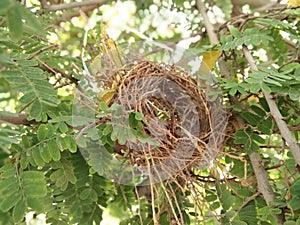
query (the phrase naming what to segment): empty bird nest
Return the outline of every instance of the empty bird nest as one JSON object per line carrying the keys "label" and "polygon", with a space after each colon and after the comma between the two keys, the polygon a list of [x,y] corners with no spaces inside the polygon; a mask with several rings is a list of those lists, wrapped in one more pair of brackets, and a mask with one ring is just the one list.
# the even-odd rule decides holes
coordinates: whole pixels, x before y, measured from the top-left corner
{"label": "empty bird nest", "polygon": [[190,74],[177,66],[143,60],[120,68],[107,79],[104,86],[109,87],[113,85],[116,89],[112,98],[108,101],[108,105],[115,103],[122,105],[126,111],[133,111],[140,112],[144,116],[142,132],[153,140],[154,144],[128,141],[121,145],[117,143],[114,149],[115,153],[125,158],[129,164],[138,168],[142,173],[152,177],[154,181],[161,181],[171,177],[186,177],[190,170],[194,167],[199,168],[214,158],[221,147],[223,139],[223,132],[226,122],[226,117],[222,113],[222,104],[219,98],[213,102],[209,101],[207,97],[207,93],[199,87],[195,79],[191,78]]}

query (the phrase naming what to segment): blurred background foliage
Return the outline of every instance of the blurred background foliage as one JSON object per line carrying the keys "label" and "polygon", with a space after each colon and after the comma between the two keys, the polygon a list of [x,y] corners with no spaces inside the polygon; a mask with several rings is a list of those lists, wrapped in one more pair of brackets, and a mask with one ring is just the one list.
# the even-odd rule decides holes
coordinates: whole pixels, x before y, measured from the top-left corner
{"label": "blurred background foliage", "polygon": [[[194,171],[197,181],[197,198],[192,198],[193,193],[186,189],[185,195],[178,193],[184,224],[232,224],[236,225],[275,224],[295,225],[300,223],[300,166],[297,154],[299,147],[300,116],[299,13],[299,1],[250,1],[237,0],[193,1],[173,0],[108,1],[86,0],[84,5],[70,0],[0,0],[0,204],[0,224],[142,224],[153,224],[151,206],[146,198],[137,199],[133,187],[118,185],[95,172],[86,162],[78,149],[78,145],[84,145],[85,141],[93,139],[92,132],[77,142],[74,137],[79,128],[91,122],[72,118],[72,104],[76,96],[74,92],[85,71],[82,61],[89,63],[100,53],[100,23],[106,23],[109,36],[119,45],[151,40],[172,42],[198,55],[213,49],[221,51],[220,59],[211,72],[221,89],[228,114],[228,130],[223,151],[211,165]],[[102,127],[99,132],[108,149],[114,145],[109,128]],[[176,224],[164,213],[158,219],[161,225]],[[110,113],[104,104],[101,109],[106,114]],[[83,40],[87,30],[93,31],[88,33],[86,44]],[[276,119],[281,120],[287,129],[283,129]],[[141,120],[138,115],[134,124]]]}

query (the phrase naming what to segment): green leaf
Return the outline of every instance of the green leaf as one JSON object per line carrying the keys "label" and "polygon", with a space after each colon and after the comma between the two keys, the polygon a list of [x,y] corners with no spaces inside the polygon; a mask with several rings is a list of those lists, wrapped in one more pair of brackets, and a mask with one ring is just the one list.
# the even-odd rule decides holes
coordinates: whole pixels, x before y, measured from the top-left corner
{"label": "green leaf", "polygon": [[257,129],[264,134],[268,134],[267,135],[271,134],[272,126],[273,126],[273,122],[271,117],[269,117],[263,120],[257,125]]}
{"label": "green leaf", "polygon": [[15,177],[9,177],[9,178],[1,180],[0,181],[0,194],[6,190],[11,188],[12,186],[16,186],[18,185],[16,181]]}
{"label": "green leaf", "polygon": [[235,198],[231,193],[228,189],[227,191],[226,185],[217,183],[217,184],[219,188],[216,190],[218,190],[218,194],[220,201],[221,204],[224,211],[227,211],[233,207],[235,203]]}
{"label": "green leaf", "polygon": [[32,118],[36,118],[37,121],[40,121],[41,119],[42,110],[42,106],[40,102],[39,101],[35,101],[32,105],[30,109],[30,115]]}
{"label": "green leaf", "polygon": [[45,124],[41,124],[38,128],[37,132],[37,136],[39,141],[43,141],[47,136],[48,129],[46,125]]}
{"label": "green leaf", "polygon": [[21,139],[22,139],[22,143],[23,145],[26,149],[31,147],[31,144],[29,140],[28,136],[23,135]]}
{"label": "green leaf", "polygon": [[59,129],[61,132],[62,133],[66,133],[68,130],[68,126],[65,124],[67,123],[61,122],[59,124]]}
{"label": "green leaf", "polygon": [[255,113],[261,117],[264,117],[266,114],[266,112],[262,109],[259,107],[255,105],[252,105],[250,106],[251,108]]}
{"label": "green leaf", "polygon": [[240,210],[238,214],[240,220],[245,222],[249,225],[257,225],[258,223],[257,214],[254,201],[250,201],[247,205]]}
{"label": "green leaf", "polygon": [[232,27],[231,29],[230,27],[230,32],[234,37],[239,38],[241,36],[240,33],[239,29],[238,29],[234,27]]}
{"label": "green leaf", "polygon": [[93,122],[94,122],[94,118],[87,117],[83,116],[77,116],[73,115],[75,116],[59,116],[52,119],[50,121],[54,123],[62,122],[66,122],[67,124],[75,127],[80,126],[85,126]]}
{"label": "green leaf", "polygon": [[109,108],[105,102],[101,101],[99,104],[100,111],[101,109],[103,112],[107,112],[109,109]]}
{"label": "green leaf", "polygon": [[8,25],[9,31],[13,39],[19,39],[22,37],[23,33],[23,24],[21,15],[20,6],[16,3],[12,5],[9,7],[7,13]]}
{"label": "green leaf", "polygon": [[106,135],[110,134],[113,130],[113,126],[110,124],[109,124],[103,129],[102,134],[106,136]]}
{"label": "green leaf", "polygon": [[64,172],[65,176],[70,183],[75,184],[76,182],[76,178],[74,174],[74,169],[71,163],[70,162],[66,162],[63,164]]}
{"label": "green leaf", "polygon": [[229,94],[232,96],[234,96],[236,93],[238,89],[237,87],[234,87],[230,89]]}
{"label": "green leaf", "polygon": [[43,210],[51,209],[51,206],[52,202],[50,201],[49,200],[48,196],[45,197],[41,197],[37,198],[28,197],[27,199],[27,203],[28,207],[29,207],[34,211],[38,213],[46,212]]}
{"label": "green leaf", "polygon": [[255,94],[258,93],[261,87],[262,86],[258,83],[255,83],[251,85],[250,88],[250,92]]}
{"label": "green leaf", "polygon": [[140,121],[143,120],[144,120],[144,118],[143,114],[139,112],[135,112],[135,119]]}
{"label": "green leaf", "polygon": [[26,207],[26,202],[22,199],[20,199],[18,203],[16,205],[13,210],[13,215],[12,213],[13,219],[16,223],[19,222],[24,218],[27,206]]}
{"label": "green leaf", "polygon": [[66,144],[67,148],[71,153],[75,153],[77,150],[77,146],[74,136],[69,135],[65,137],[64,140]]}
{"label": "green leaf", "polygon": [[263,83],[262,82],[261,87],[262,89],[268,93],[271,93],[273,91],[271,89],[267,84]]}
{"label": "green leaf", "polygon": [[41,157],[45,163],[49,163],[50,162],[52,158],[50,152],[49,153],[49,149],[50,148],[46,147],[46,145],[39,145],[39,149]]}
{"label": "green leaf", "polygon": [[249,224],[245,222],[240,220],[235,220],[233,221],[232,221],[231,225],[247,225]]}
{"label": "green leaf", "polygon": [[273,79],[266,77],[265,79],[264,77],[264,82],[270,84],[272,84],[276,86],[280,86],[281,88],[282,84],[281,83]]}
{"label": "green leaf", "polygon": [[12,1],[10,0],[1,0],[0,3],[0,14],[2,10],[3,11],[4,11],[8,9],[11,5]]}
{"label": "green leaf", "polygon": [[258,123],[261,119],[262,118],[257,115],[246,111],[242,113],[242,117],[250,124],[254,126],[258,124]]}
{"label": "green leaf", "polygon": [[91,189],[89,188],[85,189],[80,193],[80,198],[81,200],[85,200],[89,198],[90,197]]}
{"label": "green leaf", "polygon": [[265,143],[265,139],[264,139],[259,135],[255,133],[253,133],[252,136],[253,140],[254,140],[259,143],[262,144],[264,144]]}
{"label": "green leaf", "polygon": [[77,180],[75,175],[74,172],[74,168],[71,162],[66,160],[61,160],[63,161],[56,166],[59,168],[50,175],[50,179],[53,181],[55,181],[55,185],[63,190],[66,190],[68,186],[68,182],[75,184]]}
{"label": "green leaf", "polygon": [[25,153],[22,153],[20,161],[20,165],[22,169],[26,169],[28,165],[28,159]]}
{"label": "green leaf", "polygon": [[24,25],[24,29],[27,33],[34,34],[41,36],[45,36],[46,34],[45,30],[40,21],[42,21],[34,15],[28,8],[22,7],[20,10],[22,14],[23,18],[25,21]]}
{"label": "green leaf", "polygon": [[299,195],[300,197],[300,179],[299,179],[291,185],[290,189],[290,193],[293,195]]}
{"label": "green leaf", "polygon": [[29,197],[36,198],[43,197],[47,195],[47,190],[46,183],[38,184],[40,183],[36,183],[34,184],[28,184],[24,185],[24,190],[25,194]]}
{"label": "green leaf", "polygon": [[45,164],[43,158],[42,158],[40,153],[40,149],[39,147],[35,147],[34,149],[33,147],[32,154],[32,155],[35,161],[38,166],[43,167]]}
{"label": "green leaf", "polygon": [[16,205],[21,198],[21,193],[17,192],[15,193],[11,196],[10,196],[7,198],[3,199],[0,203],[0,210],[4,211],[2,212],[6,212],[8,211]]}
{"label": "green leaf", "polygon": [[29,197],[42,197],[47,195],[47,186],[43,172],[39,171],[24,171],[21,175],[23,183],[24,193]]}
{"label": "green leaf", "polygon": [[24,181],[28,183],[37,183],[43,180],[44,180],[44,174],[42,172],[38,171],[25,171],[21,174],[23,181]]}
{"label": "green leaf", "polygon": [[52,140],[48,142],[47,147],[48,150],[51,156],[54,161],[59,161],[61,159],[61,155],[59,147],[57,143],[53,140]]}
{"label": "green leaf", "polygon": [[[59,137],[58,140],[59,145],[60,145],[63,150],[69,150],[70,148],[70,140],[68,139],[72,138],[68,135],[64,137]],[[75,144],[76,146],[76,143]]]}
{"label": "green leaf", "polygon": [[62,191],[65,191],[67,189],[68,185],[68,181],[66,177],[65,176],[63,169],[59,169],[55,171],[55,172],[51,174],[50,179],[54,181],[55,181],[55,185],[60,188],[61,188]]}
{"label": "green leaf", "polygon": [[295,221],[289,220],[287,221],[285,221],[283,225],[298,225]]}

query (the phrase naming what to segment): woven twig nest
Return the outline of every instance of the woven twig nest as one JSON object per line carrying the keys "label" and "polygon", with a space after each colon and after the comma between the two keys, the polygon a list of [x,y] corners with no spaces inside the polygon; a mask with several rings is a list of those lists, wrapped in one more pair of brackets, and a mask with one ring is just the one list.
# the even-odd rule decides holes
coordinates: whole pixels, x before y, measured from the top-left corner
{"label": "woven twig nest", "polygon": [[[183,171],[188,171],[193,167],[199,167],[208,161],[210,157],[216,153],[217,149],[209,145],[213,131],[212,127],[215,122],[211,120],[212,110],[210,105],[204,92],[190,75],[180,67],[148,61],[142,61],[119,69],[110,79],[108,83],[117,83],[117,90],[114,97],[111,102],[119,103],[127,110],[133,110],[142,113],[146,121],[143,130],[144,134],[150,136],[157,144],[153,145],[136,142],[134,143],[128,142],[124,145],[117,144],[115,148],[115,152],[122,155],[128,160],[129,164],[146,169],[148,166],[159,165],[159,169],[155,171],[155,177],[159,172],[162,179],[163,178],[162,171],[166,172],[173,175],[178,174]],[[149,170],[145,169],[144,172],[149,174]]]}

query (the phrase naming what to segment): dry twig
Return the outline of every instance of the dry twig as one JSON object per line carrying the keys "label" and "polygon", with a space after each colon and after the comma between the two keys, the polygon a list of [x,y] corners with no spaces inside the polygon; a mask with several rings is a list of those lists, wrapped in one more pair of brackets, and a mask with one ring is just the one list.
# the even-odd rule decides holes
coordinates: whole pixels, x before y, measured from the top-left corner
{"label": "dry twig", "polygon": [[100,5],[104,4],[110,0],[84,0],[86,1],[78,2],[73,2],[64,4],[48,5],[50,6],[46,5],[45,4],[44,9],[48,11],[54,11],[70,9],[75,8],[83,7],[86,6],[97,5],[101,6]]}

